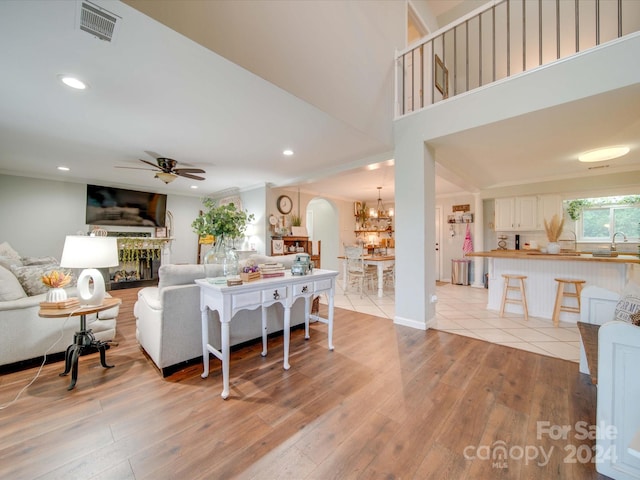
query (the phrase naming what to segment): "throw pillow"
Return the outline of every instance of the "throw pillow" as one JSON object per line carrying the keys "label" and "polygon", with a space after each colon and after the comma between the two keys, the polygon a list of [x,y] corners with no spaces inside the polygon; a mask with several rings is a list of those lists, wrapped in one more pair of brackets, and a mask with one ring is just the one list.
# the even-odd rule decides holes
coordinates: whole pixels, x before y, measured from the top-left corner
{"label": "throw pillow", "polygon": [[42,265],[59,264],[58,260],[54,257],[48,256],[43,257],[21,257],[22,265],[26,266],[35,265]]}
{"label": "throw pillow", "polygon": [[630,281],[625,287],[619,300],[615,308],[613,320],[623,321],[628,323],[632,322],[631,316],[639,312],[640,312],[640,285]]}
{"label": "throw pillow", "polygon": [[17,300],[27,296],[24,290],[16,277],[12,272],[5,268],[0,266],[0,301],[6,301]]}
{"label": "throw pillow", "polygon": [[10,244],[8,242],[4,242],[0,244],[0,256],[12,257],[19,261],[20,261],[20,256],[18,252],[12,248]]}
{"label": "throw pillow", "polygon": [[636,326],[640,326],[640,312],[638,312],[636,313],[631,315],[630,318],[632,323]]}
{"label": "throw pillow", "polygon": [[[48,287],[43,284],[42,280],[42,276],[49,273],[54,270],[62,270],[58,264],[49,264],[47,265],[37,265],[17,267],[13,267],[12,271],[22,286],[27,295],[31,296],[48,292]],[[72,273],[72,276],[70,286],[74,285],[77,281]]]}
{"label": "throw pillow", "polygon": [[0,265],[10,271],[13,266],[22,266],[22,262],[14,257],[6,256],[0,256]]}

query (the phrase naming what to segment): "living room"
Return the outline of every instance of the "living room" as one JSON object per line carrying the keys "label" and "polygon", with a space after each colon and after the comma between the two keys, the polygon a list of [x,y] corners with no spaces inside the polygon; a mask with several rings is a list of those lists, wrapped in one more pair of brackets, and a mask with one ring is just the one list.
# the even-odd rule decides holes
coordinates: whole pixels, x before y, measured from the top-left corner
{"label": "living room", "polygon": [[[46,365],[39,378],[14,406],[2,411],[2,454],[13,458],[2,474],[15,477],[175,478],[179,474],[194,478],[278,478],[286,472],[297,478],[339,476],[362,470],[369,479],[389,474],[441,478],[445,470],[454,478],[489,478],[496,472],[489,463],[465,459],[461,453],[466,446],[486,446],[499,439],[514,445],[555,446],[557,454],[544,466],[512,462],[519,474],[551,479],[557,471],[582,478],[597,478],[592,464],[567,465],[557,453],[568,445],[594,447],[575,440],[536,439],[536,420],[562,425],[583,421],[595,424],[595,388],[585,376],[576,376],[575,364],[493,346],[438,332],[407,328],[371,316],[339,311],[336,321],[336,351],[329,353],[322,342],[327,331],[320,325],[313,325],[310,343],[292,333],[292,369],[284,373],[279,363],[284,345],[276,337],[267,357],[261,357],[258,347],[248,346],[234,354],[232,396],[226,403],[217,397],[221,373],[214,359],[211,377],[201,380],[202,365],[190,367],[165,381],[137,345],[133,311],[135,292],[113,293],[124,298],[118,325],[118,345],[106,354],[117,368],[102,370],[95,355],[80,360],[80,382],[72,394],[66,391],[67,380],[59,377],[60,364]],[[191,131],[184,140],[172,132],[150,132],[140,126],[147,120],[129,112],[137,121],[136,140],[114,145],[105,125],[103,153],[71,143],[60,153],[80,151],[98,178],[117,178],[104,183],[124,188],[157,190],[168,193],[168,210],[172,212],[172,262],[193,264],[197,254],[197,237],[190,226],[201,207],[200,194],[219,193],[238,183],[224,162],[238,160],[232,149],[220,153],[221,160],[190,150]],[[41,170],[37,174],[17,174],[5,163],[0,178],[2,241],[8,241],[23,255],[61,257],[65,235],[89,230],[85,222],[86,184],[98,181],[65,181],[64,174]],[[256,237],[266,244],[269,214],[276,211],[276,199],[289,179],[303,176],[307,160],[288,164],[289,174],[279,173],[274,186],[265,180],[274,178],[269,165],[280,166],[281,137],[271,143],[266,134],[255,138],[256,143],[269,144],[277,154],[253,159],[256,172],[247,173],[249,184],[238,190],[245,208],[258,216]],[[170,154],[174,148],[186,163],[197,159],[214,185],[206,189],[187,191],[187,184],[164,185],[149,172],[115,170],[114,165],[136,167],[148,147]],[[3,404],[33,378],[36,368],[0,377]],[[360,166],[391,158],[383,153],[392,145],[367,141],[359,144]],[[417,221],[405,218],[400,224],[405,240],[423,223],[431,228],[432,216],[421,213],[435,202],[418,202]],[[352,200],[334,199],[343,238],[353,229]],[[168,116],[179,104],[148,106],[153,117]],[[318,156],[332,157],[324,144],[343,145],[339,139],[317,139]],[[227,130],[225,123],[212,125],[203,120],[203,135]],[[416,262],[404,259],[404,283],[411,282]],[[432,233],[415,236],[426,256]],[[9,118],[3,118],[3,139],[16,134]],[[213,103],[204,108],[224,110],[231,119],[232,106]],[[280,112],[254,120],[266,126]],[[404,197],[402,210],[411,212],[414,200]],[[409,177],[413,158],[401,172],[401,178]],[[37,146],[38,135],[20,137]],[[315,196],[302,191],[302,205]],[[34,157],[47,158],[45,150],[34,152]],[[335,163],[352,161],[332,156]],[[325,162],[325,172],[337,166]],[[239,123],[253,122],[246,114]],[[135,97],[123,103],[136,105]],[[297,190],[287,190],[295,200]],[[415,316],[425,323],[429,316]],[[29,123],[21,116],[16,123]],[[80,160],[72,168],[83,168]]]}

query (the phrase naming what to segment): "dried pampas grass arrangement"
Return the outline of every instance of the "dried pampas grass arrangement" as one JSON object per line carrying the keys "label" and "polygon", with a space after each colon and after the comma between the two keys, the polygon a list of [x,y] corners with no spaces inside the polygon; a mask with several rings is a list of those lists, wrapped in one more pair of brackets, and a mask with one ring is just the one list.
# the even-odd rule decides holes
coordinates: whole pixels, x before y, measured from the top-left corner
{"label": "dried pampas grass arrangement", "polygon": [[565,218],[559,219],[557,213],[552,217],[551,222],[548,223],[546,219],[544,220],[544,224],[547,236],[549,242],[557,242],[562,233],[564,221]]}

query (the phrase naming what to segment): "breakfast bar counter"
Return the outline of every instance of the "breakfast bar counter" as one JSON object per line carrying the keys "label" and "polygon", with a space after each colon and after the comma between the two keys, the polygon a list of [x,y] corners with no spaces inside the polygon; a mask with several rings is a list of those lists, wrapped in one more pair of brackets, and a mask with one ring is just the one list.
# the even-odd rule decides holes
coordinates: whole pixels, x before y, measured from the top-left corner
{"label": "breakfast bar counter", "polygon": [[504,258],[518,259],[539,260],[572,261],[602,262],[611,263],[622,263],[626,264],[631,263],[640,264],[640,256],[628,253],[620,253],[616,256],[609,257],[605,256],[595,256],[591,253],[571,252],[562,252],[558,254],[550,254],[532,250],[493,250],[491,251],[469,253],[465,256],[472,257]]}
{"label": "breakfast bar counter", "polygon": [[[552,318],[557,286],[556,278],[585,280],[585,287],[591,285],[617,292],[621,292],[629,279],[639,270],[640,258],[632,254],[622,254],[612,257],[600,257],[585,253],[571,252],[556,254],[545,254],[537,251],[496,250],[492,251],[468,253],[466,257],[484,257],[488,259],[489,291],[487,309],[500,311],[504,282],[502,274],[515,274],[527,276],[525,284],[529,315],[548,319]],[[575,323],[581,318],[577,313],[561,312],[560,321]],[[507,303],[505,311],[518,314],[523,314],[521,305]]]}

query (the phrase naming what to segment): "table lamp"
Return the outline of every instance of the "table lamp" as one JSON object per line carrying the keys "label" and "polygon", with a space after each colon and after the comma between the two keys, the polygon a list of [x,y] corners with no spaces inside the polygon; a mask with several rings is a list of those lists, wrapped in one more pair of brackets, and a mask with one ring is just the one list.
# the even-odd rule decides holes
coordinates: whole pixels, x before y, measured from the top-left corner
{"label": "table lamp", "polygon": [[[119,265],[117,241],[117,237],[85,236],[70,235],[66,237],[60,266],[66,268],[80,268],[84,269],[79,276],[77,286],[79,298],[81,305],[98,306],[102,304],[106,293],[104,278],[98,268],[105,268]],[[90,281],[93,281],[93,291],[90,287]]]}

